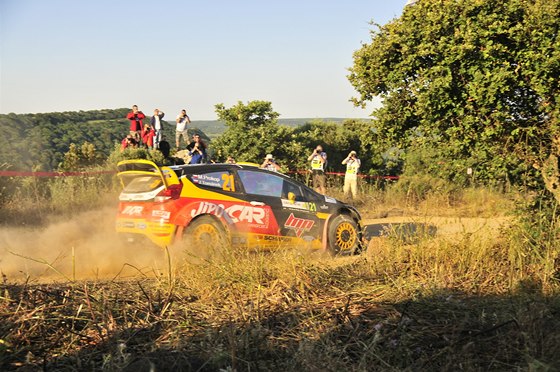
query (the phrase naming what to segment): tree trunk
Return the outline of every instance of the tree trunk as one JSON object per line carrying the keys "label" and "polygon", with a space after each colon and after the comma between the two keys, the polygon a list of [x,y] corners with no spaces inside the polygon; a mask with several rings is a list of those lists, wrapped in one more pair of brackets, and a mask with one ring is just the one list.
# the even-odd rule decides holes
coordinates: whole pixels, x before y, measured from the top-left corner
{"label": "tree trunk", "polygon": [[544,161],[540,170],[544,181],[546,189],[552,193],[558,203],[560,204],[560,172],[558,166],[558,156],[552,154]]}

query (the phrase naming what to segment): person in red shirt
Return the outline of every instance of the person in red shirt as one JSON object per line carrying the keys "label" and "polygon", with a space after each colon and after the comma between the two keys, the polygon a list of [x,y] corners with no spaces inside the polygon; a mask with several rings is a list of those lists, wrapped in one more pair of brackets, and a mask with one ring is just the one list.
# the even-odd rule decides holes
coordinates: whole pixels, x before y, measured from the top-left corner
{"label": "person in red shirt", "polygon": [[138,110],[138,105],[132,105],[132,111],[127,114],[127,119],[130,120],[130,134],[134,137],[137,142],[141,142],[141,132],[143,128],[142,120],[146,118],[146,117],[142,112]]}
{"label": "person in red shirt", "polygon": [[155,131],[153,127],[146,123],[143,128],[142,133],[142,141],[145,147],[146,146],[149,150],[153,149],[154,143]]}
{"label": "person in red shirt", "polygon": [[121,152],[125,150],[127,148],[133,148],[137,147],[137,143],[131,134],[129,134],[122,140],[121,145]]}

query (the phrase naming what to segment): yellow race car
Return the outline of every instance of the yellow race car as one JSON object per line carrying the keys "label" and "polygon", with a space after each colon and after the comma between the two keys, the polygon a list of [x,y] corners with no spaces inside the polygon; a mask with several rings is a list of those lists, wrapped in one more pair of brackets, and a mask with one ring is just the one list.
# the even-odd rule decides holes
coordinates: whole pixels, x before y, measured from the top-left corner
{"label": "yellow race car", "polygon": [[353,207],[328,196],[321,195],[303,184],[285,175],[248,165],[232,164],[209,164],[170,166],[159,166],[148,160],[128,160],[118,163],[118,176],[123,184],[116,220],[116,230],[132,242],[144,237],[162,247],[181,242],[211,247],[225,244],[258,249],[272,249],[298,246],[327,250],[334,254],[345,253],[360,253],[363,249],[363,228],[359,212]]}

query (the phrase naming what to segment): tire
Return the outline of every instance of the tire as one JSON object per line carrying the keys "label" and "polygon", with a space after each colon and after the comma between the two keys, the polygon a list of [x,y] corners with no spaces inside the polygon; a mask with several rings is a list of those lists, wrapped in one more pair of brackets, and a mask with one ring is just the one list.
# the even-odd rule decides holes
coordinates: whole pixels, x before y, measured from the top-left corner
{"label": "tire", "polygon": [[202,255],[207,257],[214,256],[218,253],[227,251],[230,246],[228,236],[222,224],[211,216],[201,216],[190,223],[185,229],[183,235],[184,246],[192,252],[202,253]]}
{"label": "tire", "polygon": [[360,251],[360,236],[357,223],[353,219],[346,215],[339,215],[329,224],[328,237],[328,249],[332,255],[337,255],[343,252],[354,254]]}

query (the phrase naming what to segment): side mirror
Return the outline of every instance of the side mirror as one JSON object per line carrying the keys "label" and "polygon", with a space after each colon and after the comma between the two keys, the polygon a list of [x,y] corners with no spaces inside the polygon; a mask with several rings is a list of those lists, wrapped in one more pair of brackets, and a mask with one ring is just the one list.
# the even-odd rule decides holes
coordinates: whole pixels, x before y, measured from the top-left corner
{"label": "side mirror", "polygon": [[296,199],[296,195],[292,192],[289,192],[288,195],[288,199],[292,204],[295,203]]}

